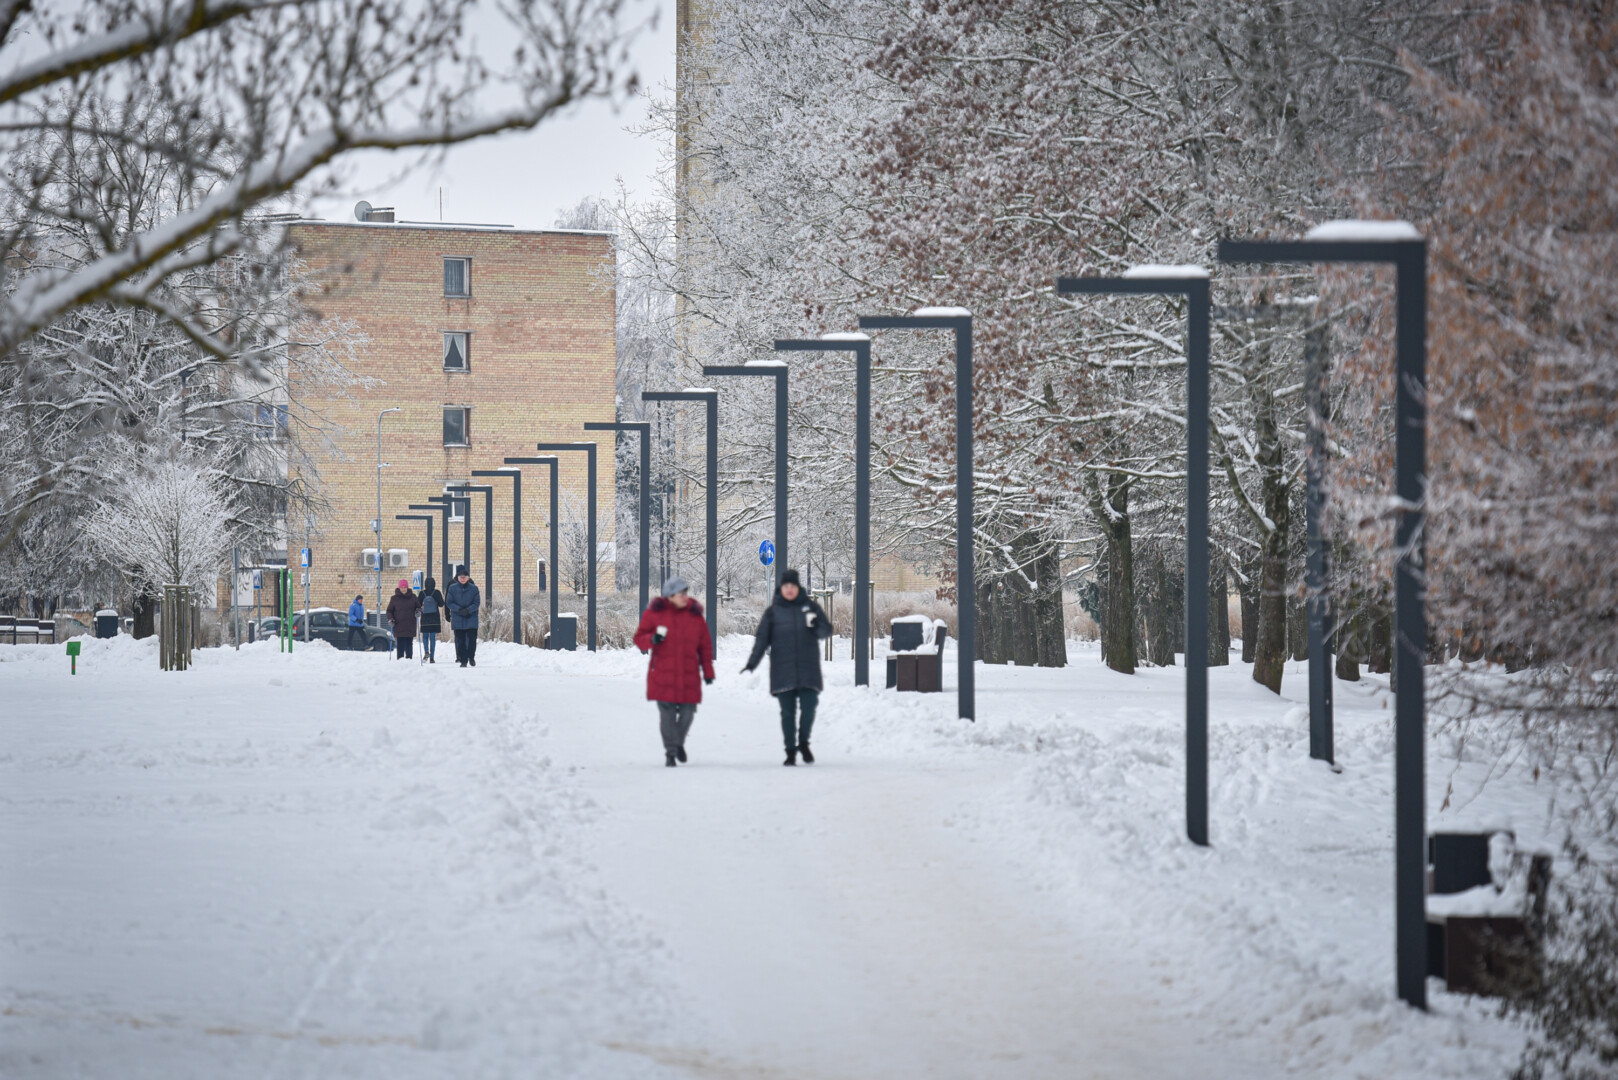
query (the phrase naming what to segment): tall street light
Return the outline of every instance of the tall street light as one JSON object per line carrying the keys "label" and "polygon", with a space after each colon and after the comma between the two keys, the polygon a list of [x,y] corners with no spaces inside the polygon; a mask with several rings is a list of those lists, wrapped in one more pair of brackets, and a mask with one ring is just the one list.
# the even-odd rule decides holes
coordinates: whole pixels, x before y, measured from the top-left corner
{"label": "tall street light", "polygon": [[856,361],[855,505],[855,572],[853,641],[856,685],[869,685],[870,595],[870,470],[871,420],[870,393],[871,389],[870,338],[862,333],[830,333],[816,339],[784,339],[773,342],[776,351],[835,351],[854,352]]}
{"label": "tall street light", "polygon": [[[485,498],[485,571],[487,587],[486,591],[488,599],[492,602],[495,594],[493,578],[493,522],[492,505],[493,487],[488,485],[458,484],[449,486],[447,490],[471,494],[476,493],[482,494]],[[467,499],[468,523],[472,503]]]}
{"label": "tall street light", "polygon": [[1208,270],[1198,266],[1137,266],[1118,277],[1059,278],[1056,291],[1062,294],[1142,295],[1185,296],[1188,304],[1187,347],[1187,425],[1185,627],[1186,685],[1186,831],[1193,844],[1208,845],[1208,668],[1209,539],[1210,284]]}
{"label": "tall street light", "polygon": [[[597,624],[596,620],[597,602],[597,443],[572,442],[568,443],[536,443],[537,450],[553,452],[581,451],[587,454],[587,584],[588,651],[597,651]],[[556,568],[552,567],[554,593]]]}
{"label": "tall street light", "polygon": [[[430,574],[433,567],[434,544],[433,539],[435,518],[430,514],[395,514],[395,520],[418,520],[426,523],[426,557],[425,564]],[[411,509],[428,509],[429,507],[411,505]]]}
{"label": "tall street light", "polygon": [[376,487],[376,515],[373,522],[376,545],[376,609],[380,626],[380,613],[382,606],[382,587],[384,564],[384,553],[382,543],[382,520],[381,505],[382,469],[387,467],[382,461],[382,421],[386,415],[403,411],[401,407],[391,407],[380,411],[377,418],[376,458],[377,462]]}
{"label": "tall street light", "polygon": [[[476,477],[507,477],[513,480],[513,636],[513,643],[523,644],[521,574],[522,552],[522,477],[521,470],[510,466],[489,470],[473,470],[471,476]],[[491,560],[489,573],[492,579],[493,569]]]}
{"label": "tall street light", "polygon": [[453,563],[450,556],[449,524],[455,512],[460,508],[463,534],[462,560],[470,572],[472,568],[471,550],[471,526],[470,519],[471,499],[446,494],[428,497],[426,501],[443,504],[445,515],[444,553],[446,580],[453,580]]}
{"label": "tall street light", "polygon": [[711,639],[717,645],[718,605],[718,561],[717,548],[718,526],[718,391],[707,388],[688,388],[682,391],[666,392],[648,391],[641,393],[642,400],[648,402],[704,402],[706,406],[707,431],[706,436],[706,552],[707,602]]}
{"label": "tall street light", "polygon": [[975,588],[974,561],[972,315],[967,309],[958,307],[924,307],[907,316],[859,317],[859,329],[942,329],[954,332],[956,349],[957,590],[958,594],[958,714],[965,719],[975,719]]}
{"label": "tall street light", "polygon": [[775,378],[775,419],[774,540],[775,552],[774,571],[777,582],[781,571],[788,566],[788,485],[787,422],[788,406],[787,365],[781,360],[752,361],[740,366],[703,366],[704,376],[761,376]]}
{"label": "tall street light", "polygon": [[1221,240],[1217,257],[1224,263],[1355,263],[1392,264],[1396,270],[1396,321],[1395,480],[1397,500],[1395,606],[1396,645],[1393,678],[1395,700],[1395,891],[1397,988],[1400,998],[1417,1007],[1426,1008],[1425,833],[1424,746],[1425,722],[1425,570],[1426,418],[1427,242],[1412,225],[1402,222],[1339,221],[1316,226],[1300,241],[1269,242]]}
{"label": "tall street light", "polygon": [[543,465],[549,468],[550,511],[549,516],[549,579],[548,583],[550,624],[554,632],[559,610],[556,582],[556,571],[558,555],[559,481],[559,458],[552,456],[508,457],[503,459],[506,466],[511,466],[520,492],[520,470],[514,467],[524,465]]}
{"label": "tall street light", "polygon": [[640,437],[639,558],[639,573],[640,577],[639,598],[640,610],[645,611],[649,603],[649,562],[650,476],[650,434],[651,424],[647,422],[587,422],[583,425],[586,430],[638,431]]}

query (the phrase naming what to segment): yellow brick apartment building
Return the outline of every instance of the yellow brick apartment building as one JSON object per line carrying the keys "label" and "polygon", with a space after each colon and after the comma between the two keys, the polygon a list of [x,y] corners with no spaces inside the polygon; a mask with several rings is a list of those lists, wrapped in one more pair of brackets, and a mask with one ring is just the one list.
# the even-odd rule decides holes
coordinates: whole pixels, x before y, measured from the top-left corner
{"label": "yellow brick apartment building", "polygon": [[[454,483],[494,485],[494,566],[484,566],[484,495],[472,495],[472,574],[500,602],[509,602],[512,576],[512,484],[499,478],[473,478],[471,470],[500,468],[506,456],[534,456],[536,442],[598,442],[599,540],[605,549],[613,538],[613,434],[584,431],[583,423],[615,419],[615,296],[604,270],[614,261],[609,236],[595,233],[393,222],[373,213],[369,221],[298,221],[287,226],[296,255],[324,285],[315,305],[323,316],[350,320],[369,339],[350,370],[361,382],[340,390],[292,385],[289,392],[329,422],[331,445],[312,447],[319,490],[329,508],[312,525],[311,604],[343,608],[358,593],[372,609],[379,580],[373,530],[380,472],[382,547],[380,575],[384,603],[398,580],[418,571],[442,578],[441,571],[427,564],[425,523],[394,518]],[[524,467],[524,592],[535,589],[535,553],[548,550],[548,470]],[[586,454],[561,454],[562,499],[584,511]],[[288,520],[288,561],[296,568],[306,523]],[[449,553],[462,562],[462,525],[452,526]],[[445,561],[440,515],[434,525],[434,562]],[[613,566],[603,562],[600,588],[611,589]],[[401,410],[381,416],[381,459],[388,466],[378,470],[378,416],[386,409]]]}

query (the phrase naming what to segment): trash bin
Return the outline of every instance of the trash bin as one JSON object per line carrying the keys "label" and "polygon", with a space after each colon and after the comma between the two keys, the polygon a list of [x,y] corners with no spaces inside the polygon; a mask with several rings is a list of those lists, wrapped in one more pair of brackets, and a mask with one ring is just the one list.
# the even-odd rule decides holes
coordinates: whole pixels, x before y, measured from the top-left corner
{"label": "trash bin", "polygon": [[577,651],[577,628],[578,618],[576,613],[560,613],[553,624],[546,640],[546,647],[555,650]]}
{"label": "trash bin", "polygon": [[103,609],[96,612],[94,619],[95,624],[94,634],[97,639],[109,639],[118,636],[120,629],[120,619],[118,613],[111,609]]}

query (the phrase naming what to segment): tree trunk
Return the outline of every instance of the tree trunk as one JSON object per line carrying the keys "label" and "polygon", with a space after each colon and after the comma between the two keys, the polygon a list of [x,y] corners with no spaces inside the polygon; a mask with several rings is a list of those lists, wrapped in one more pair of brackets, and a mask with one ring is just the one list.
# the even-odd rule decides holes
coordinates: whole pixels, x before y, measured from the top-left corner
{"label": "tree trunk", "polygon": [[1367,645],[1367,666],[1372,673],[1390,673],[1392,665],[1392,617],[1380,603],[1370,602],[1363,608],[1362,625],[1368,624]]}
{"label": "tree trunk", "polygon": [[1250,664],[1255,661],[1258,627],[1258,615],[1256,566],[1248,569],[1245,579],[1238,579],[1237,585],[1242,622],[1241,662]]}
{"label": "tree trunk", "polygon": [[1209,582],[1209,608],[1210,616],[1208,665],[1213,666],[1228,666],[1231,640],[1229,619],[1227,571],[1223,558],[1216,557],[1211,560]]}
{"label": "tree trunk", "polygon": [[1167,569],[1162,555],[1159,551],[1153,557],[1150,565],[1151,585],[1147,594],[1144,612],[1147,624],[1147,640],[1149,661],[1156,666],[1174,666],[1174,636],[1172,628],[1172,601]]}
{"label": "tree trunk", "polygon": [[146,591],[137,591],[132,602],[133,621],[132,626],[132,636],[138,640],[155,635],[155,617],[158,604],[158,597]]}
{"label": "tree trunk", "polygon": [[1133,674],[1137,665],[1135,623],[1136,613],[1131,524],[1128,512],[1129,481],[1123,478],[1109,478],[1107,507],[1110,512],[1108,520],[1106,600],[1107,625],[1103,628],[1103,654],[1107,666],[1119,673]]}
{"label": "tree trunk", "polygon": [[1288,649],[1292,659],[1305,662],[1309,658],[1308,614],[1305,602],[1293,592],[1288,595],[1287,606],[1288,634]]}
{"label": "tree trunk", "polygon": [[1064,606],[1063,581],[1059,548],[1054,544],[1039,558],[1037,579],[1039,590],[1035,607],[1039,624],[1037,665],[1047,667],[1065,667],[1067,660],[1065,643],[1067,630]]}

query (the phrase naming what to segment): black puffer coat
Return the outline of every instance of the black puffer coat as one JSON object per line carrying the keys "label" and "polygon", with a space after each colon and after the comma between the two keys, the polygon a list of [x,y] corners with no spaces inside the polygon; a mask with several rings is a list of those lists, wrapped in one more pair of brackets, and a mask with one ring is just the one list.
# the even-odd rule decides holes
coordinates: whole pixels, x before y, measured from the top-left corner
{"label": "black puffer coat", "polygon": [[801,592],[796,600],[788,601],[778,591],[773,602],[763,615],[756,632],[754,645],[746,669],[750,671],[756,667],[767,650],[770,656],[770,692],[776,694],[798,689],[823,690],[819,642],[833,635],[833,627],[818,603]]}

